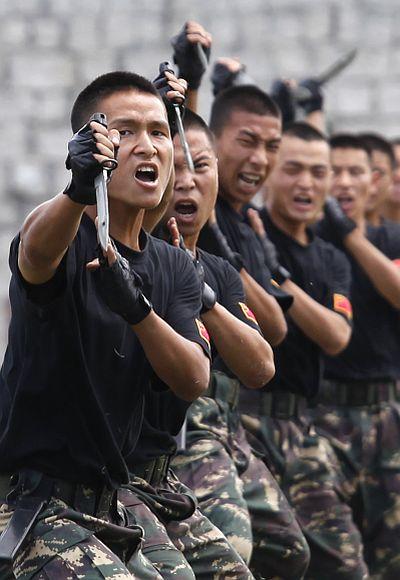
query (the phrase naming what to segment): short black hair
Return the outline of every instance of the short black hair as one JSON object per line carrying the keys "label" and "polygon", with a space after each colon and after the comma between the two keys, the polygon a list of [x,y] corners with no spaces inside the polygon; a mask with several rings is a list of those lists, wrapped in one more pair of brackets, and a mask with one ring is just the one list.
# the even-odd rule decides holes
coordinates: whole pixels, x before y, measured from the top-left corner
{"label": "short black hair", "polygon": [[221,91],[214,100],[212,106],[209,126],[215,135],[219,136],[224,128],[229,122],[232,112],[236,110],[252,113],[262,116],[269,116],[281,119],[281,113],[279,107],[270,96],[259,88],[253,85],[240,85]]}
{"label": "short black hair", "polygon": [[327,137],[320,131],[306,122],[298,121],[300,122],[293,122],[286,125],[283,131],[283,135],[288,136],[295,137],[308,142],[315,141],[321,141],[328,142]]}
{"label": "short black hair", "polygon": [[82,90],[77,97],[72,108],[70,120],[73,133],[77,132],[82,126],[86,124],[91,116],[98,111],[98,104],[100,100],[111,95],[111,94],[128,90],[136,90],[140,92],[151,94],[159,97],[157,90],[149,80],[135,73],[124,71],[116,71],[104,74],[98,77]]}
{"label": "short black hair", "polygon": [[400,137],[395,137],[397,138],[392,138],[390,142],[391,142],[392,146],[396,146],[400,145]]}
{"label": "short black hair", "polygon": [[395,169],[396,161],[392,144],[386,139],[382,135],[375,133],[362,133],[358,135],[368,146],[371,152],[375,151],[379,151],[388,157],[391,165],[392,169]]}
{"label": "short black hair", "polygon": [[358,135],[349,133],[337,133],[332,136],[329,141],[331,149],[341,148],[344,149],[353,149],[360,150],[364,151],[367,155],[369,160],[371,160],[371,150],[367,143],[362,140]]}
{"label": "short black hair", "polygon": [[186,109],[184,115],[183,120],[184,130],[197,129],[203,131],[206,135],[212,146],[214,149],[215,143],[214,135],[202,117],[196,113],[189,109]]}

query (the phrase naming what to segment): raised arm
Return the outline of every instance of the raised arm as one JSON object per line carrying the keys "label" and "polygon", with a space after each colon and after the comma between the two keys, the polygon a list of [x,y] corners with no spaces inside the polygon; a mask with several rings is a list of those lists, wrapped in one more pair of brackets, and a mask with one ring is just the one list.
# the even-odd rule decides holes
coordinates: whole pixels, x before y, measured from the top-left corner
{"label": "raised arm", "polygon": [[192,111],[197,112],[198,104],[198,90],[200,86],[202,78],[206,70],[206,61],[208,65],[210,57],[212,38],[210,34],[198,23],[194,21],[188,21],[184,25],[179,34],[173,37],[171,41],[174,50],[173,59],[179,70],[179,76],[185,79],[188,83],[188,88],[186,106]]}
{"label": "raised arm", "polygon": [[[86,205],[92,205],[96,203],[94,183],[94,178],[101,170],[101,164],[105,159],[114,158],[114,147],[119,145],[119,133],[113,129],[108,133],[107,129],[99,123],[92,122],[83,127],[79,132],[75,134],[69,143],[69,162],[72,174],[71,182],[63,193],[58,195],[36,208],[27,218],[21,230],[21,239],[19,249],[18,264],[21,274],[27,282],[34,284],[41,284],[51,279],[59,265],[68,247],[72,242],[77,232]],[[92,153],[95,149],[99,153]]]}

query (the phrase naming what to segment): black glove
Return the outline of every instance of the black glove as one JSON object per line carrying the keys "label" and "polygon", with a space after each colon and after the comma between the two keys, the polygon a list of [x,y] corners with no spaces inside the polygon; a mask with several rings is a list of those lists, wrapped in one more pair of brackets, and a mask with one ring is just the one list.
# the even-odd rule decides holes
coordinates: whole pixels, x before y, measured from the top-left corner
{"label": "black glove", "polygon": [[270,271],[273,279],[281,285],[286,280],[290,278],[291,276],[288,270],[282,266],[279,262],[278,254],[275,246],[266,234],[265,236],[257,236],[261,243],[264,253],[264,260],[266,265]]}
{"label": "black glove", "polygon": [[331,234],[336,241],[343,242],[346,237],[357,227],[355,222],[344,214],[337,200],[332,197],[328,197],[324,206],[325,224],[329,229]]}
{"label": "black glove", "polygon": [[[162,98],[166,108],[172,138],[177,133],[176,118],[175,106],[171,100],[167,97],[167,93],[172,90],[173,90],[169,84],[168,80],[163,72],[168,71],[174,73],[172,66],[166,61],[159,65],[159,75],[152,81],[154,86],[157,90]],[[183,120],[185,108],[182,101],[178,106]]]}
{"label": "black glove", "polygon": [[211,79],[214,97],[223,90],[231,87],[249,84],[250,85],[256,85],[255,81],[247,74],[245,65],[241,65],[241,68],[235,72],[230,71],[224,63],[216,62],[212,70]]}
{"label": "black glove", "polygon": [[[179,70],[179,76],[187,80],[189,88],[195,90],[199,88],[205,69],[199,55],[197,45],[188,41],[186,32],[187,30],[187,24],[185,24],[180,33],[171,39],[171,44],[174,50],[173,59]],[[201,46],[203,51],[208,62],[209,62],[211,50],[210,47]]]}
{"label": "black glove", "polygon": [[304,111],[306,115],[307,115],[315,111],[323,111],[323,103],[324,99],[321,86],[316,80],[310,78],[304,80],[299,83],[299,88],[302,89],[302,88],[307,90],[310,96],[298,99],[298,104]]}
{"label": "black glove", "polygon": [[100,267],[95,273],[99,280],[100,291],[104,301],[113,312],[119,315],[132,325],[137,324],[144,320],[152,310],[152,305],[144,295],[141,290],[143,283],[141,277],[131,269],[127,260],[119,254],[114,246],[117,258],[113,264],[109,265],[99,246],[98,253]]}
{"label": "black glove", "polygon": [[96,204],[96,194],[94,182],[96,176],[100,174],[102,170],[101,164],[93,157],[93,153],[99,153],[94,136],[89,122],[78,131],[74,134],[68,145],[68,156],[65,163],[67,168],[71,170],[72,174],[71,181],[63,193],[67,195],[74,201],[86,205],[92,205]]}
{"label": "black glove", "polygon": [[296,113],[295,100],[294,95],[292,90],[288,84],[281,80],[278,79],[273,82],[271,89],[271,95],[280,108],[282,115],[282,121],[283,125],[293,122],[295,119]]}

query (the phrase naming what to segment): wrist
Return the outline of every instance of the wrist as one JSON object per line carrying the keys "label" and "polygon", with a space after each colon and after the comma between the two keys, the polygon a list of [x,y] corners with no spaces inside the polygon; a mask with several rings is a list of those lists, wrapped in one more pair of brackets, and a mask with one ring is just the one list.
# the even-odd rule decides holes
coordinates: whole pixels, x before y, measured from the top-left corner
{"label": "wrist", "polygon": [[291,278],[291,274],[290,273],[287,269],[280,265],[278,265],[272,272],[271,270],[272,279],[276,282],[281,286],[287,280]]}
{"label": "wrist", "polygon": [[149,316],[153,309],[151,302],[145,297],[143,293],[139,291],[136,303],[129,314],[126,315],[125,318],[130,325],[135,325],[139,324]]}
{"label": "wrist", "polygon": [[69,183],[64,190],[63,194],[67,195],[71,200],[84,206],[89,205],[96,205],[96,193],[94,185],[83,185],[76,182],[73,177],[72,177]]}

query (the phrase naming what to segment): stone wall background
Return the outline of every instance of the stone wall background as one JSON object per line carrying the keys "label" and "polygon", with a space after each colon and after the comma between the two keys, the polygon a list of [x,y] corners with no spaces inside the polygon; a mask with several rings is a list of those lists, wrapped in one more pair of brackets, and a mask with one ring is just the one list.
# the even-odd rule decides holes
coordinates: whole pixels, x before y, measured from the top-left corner
{"label": "stone wall background", "polygon": [[[332,82],[326,92],[326,106],[332,129],[374,129],[391,136],[400,136],[400,5],[398,0],[88,0],[0,0],[0,184],[0,355],[4,350],[8,317],[7,289],[9,278],[7,259],[9,242],[29,210],[61,189],[67,181],[64,159],[69,132],[68,120],[71,103],[78,91],[95,76],[113,69],[131,69],[153,79],[160,61],[170,58],[169,40],[187,19],[198,19],[214,36],[213,56],[238,56],[248,67],[248,72],[266,90],[277,76],[300,78],[320,72],[341,54],[354,47],[359,49],[357,60],[339,77]],[[207,80],[201,90],[201,113],[207,118],[211,97]]]}

